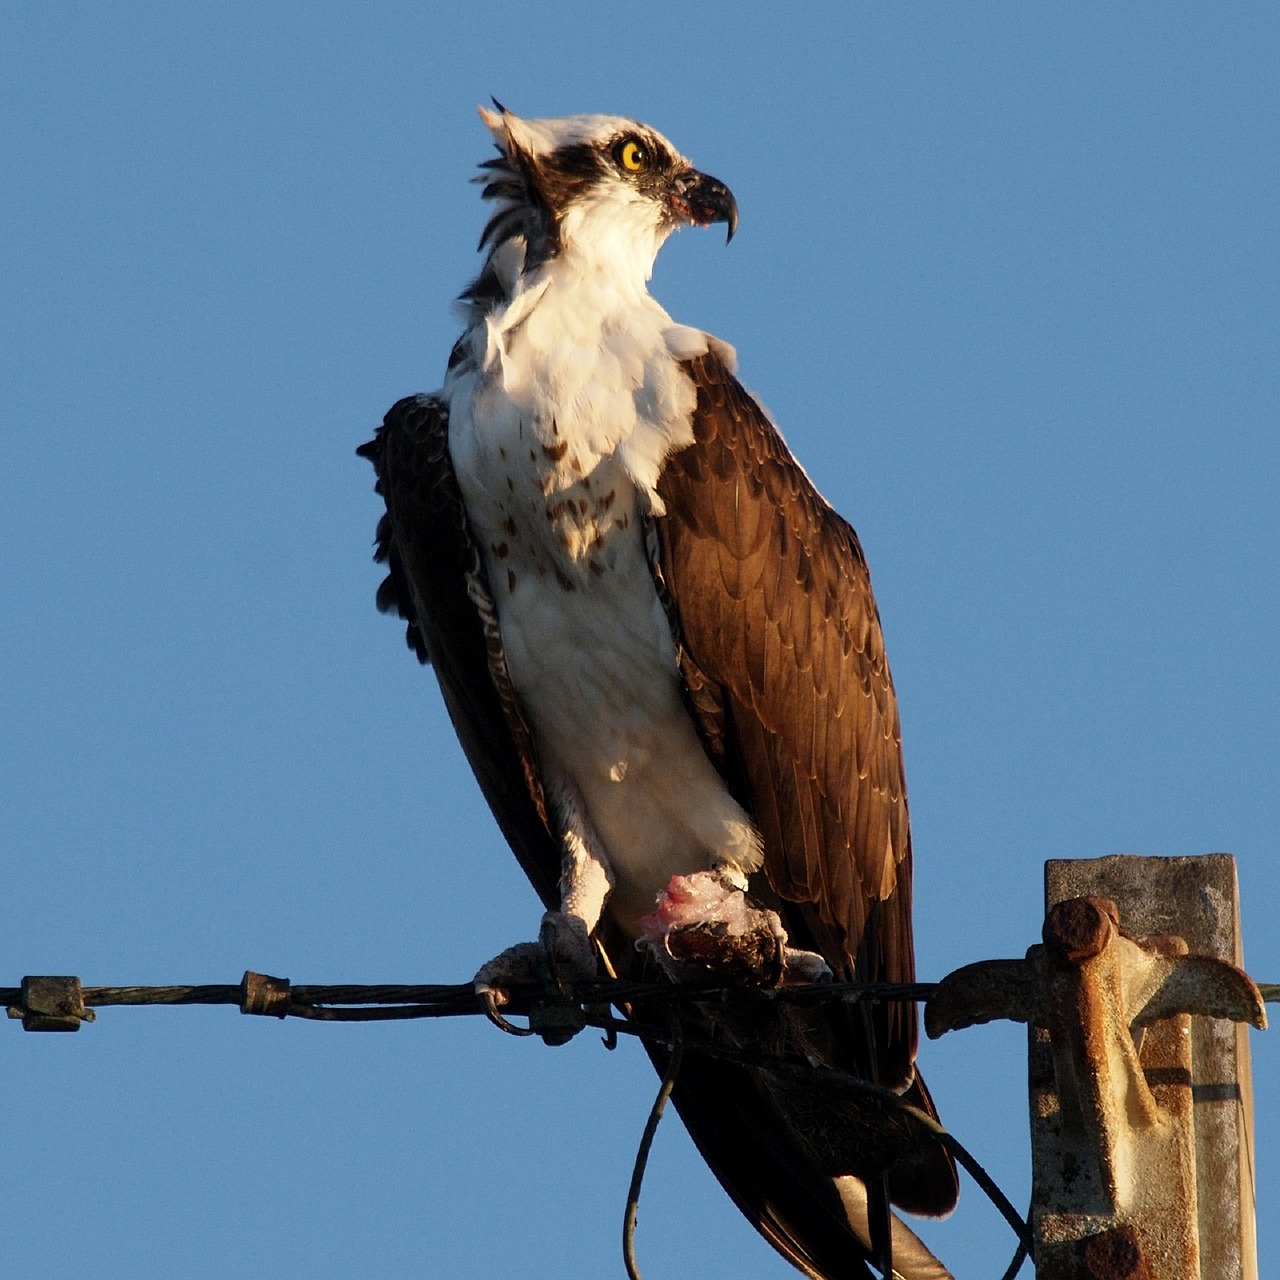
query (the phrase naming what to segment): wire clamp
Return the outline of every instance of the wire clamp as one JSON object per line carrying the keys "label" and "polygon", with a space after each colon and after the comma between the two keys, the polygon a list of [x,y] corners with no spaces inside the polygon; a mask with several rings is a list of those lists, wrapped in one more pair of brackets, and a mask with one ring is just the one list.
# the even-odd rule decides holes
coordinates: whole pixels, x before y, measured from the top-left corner
{"label": "wire clamp", "polygon": [[241,982],[240,1011],[245,1014],[272,1016],[283,1019],[288,1016],[292,1004],[291,981],[246,970]]}
{"label": "wire clamp", "polygon": [[82,984],[77,976],[24,976],[21,981],[21,1003],[8,1007],[9,1018],[22,1019],[23,1030],[42,1032],[77,1032],[82,1022],[94,1021],[94,1012],[84,1006]]}

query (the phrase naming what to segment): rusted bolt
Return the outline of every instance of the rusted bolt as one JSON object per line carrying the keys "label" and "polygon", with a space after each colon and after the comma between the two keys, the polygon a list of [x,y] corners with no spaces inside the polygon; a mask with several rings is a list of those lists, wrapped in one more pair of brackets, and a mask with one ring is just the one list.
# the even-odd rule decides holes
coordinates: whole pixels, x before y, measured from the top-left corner
{"label": "rusted bolt", "polygon": [[1054,904],[1047,913],[1042,936],[1051,958],[1059,965],[1074,966],[1100,954],[1110,941],[1118,924],[1119,914],[1115,903],[1108,899],[1091,897],[1079,897]]}
{"label": "rusted bolt", "polygon": [[282,1019],[287,1016],[291,1000],[290,983],[288,979],[281,979],[247,970],[242,978],[240,1009],[242,1013],[275,1016]]}
{"label": "rusted bolt", "polygon": [[1082,1258],[1086,1274],[1093,1280],[1150,1280],[1151,1273],[1144,1259],[1136,1234],[1131,1226],[1123,1225],[1089,1238],[1083,1242]]}

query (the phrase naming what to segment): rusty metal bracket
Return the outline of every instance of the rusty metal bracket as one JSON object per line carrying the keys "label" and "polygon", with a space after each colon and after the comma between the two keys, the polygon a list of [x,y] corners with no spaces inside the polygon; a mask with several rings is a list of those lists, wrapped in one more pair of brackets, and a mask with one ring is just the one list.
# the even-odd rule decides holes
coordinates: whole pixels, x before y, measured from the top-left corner
{"label": "rusty metal bracket", "polygon": [[[1124,935],[1114,901],[1084,896],[1055,904],[1046,915],[1043,946],[1031,947],[1024,961],[990,961],[967,966],[946,977],[925,1009],[925,1024],[929,1037],[1002,1017],[1033,1027],[1032,1124],[1035,1187],[1033,1217],[1038,1280],[1200,1280],[1190,1015],[1226,1018],[1263,1028],[1267,1022],[1259,989],[1240,968],[1213,957],[1188,955],[1184,940],[1167,936],[1140,941]],[[1040,1058],[1044,1078],[1036,1079],[1035,1039],[1049,1048]]]}
{"label": "rusty metal bracket", "polygon": [[9,1018],[21,1019],[25,1031],[51,1032],[78,1031],[82,1022],[94,1021],[95,1013],[84,1005],[82,983],[75,976],[24,976],[21,981],[20,1002],[7,1008]]}

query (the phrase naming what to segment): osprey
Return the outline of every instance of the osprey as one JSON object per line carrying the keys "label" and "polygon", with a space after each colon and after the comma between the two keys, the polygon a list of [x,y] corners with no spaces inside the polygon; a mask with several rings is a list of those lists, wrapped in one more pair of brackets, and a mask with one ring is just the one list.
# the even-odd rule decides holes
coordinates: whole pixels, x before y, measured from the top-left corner
{"label": "osprey", "polygon": [[[377,558],[389,566],[377,603],[408,620],[408,643],[435,671],[460,741],[499,824],[547,909],[538,943],[513,948],[480,971],[478,986],[493,993],[547,950],[561,971],[656,977],[683,929],[723,938],[745,911],[774,931],[785,967],[870,982],[912,982],[911,847],[896,701],[865,561],[855,533],[818,493],[759,404],[738,383],[730,346],[673,320],[646,289],[658,249],[675,228],[725,222],[731,239],[739,218],[733,194],[644,124],[600,115],[524,120],[497,104],[480,112],[498,147],[478,179],[495,208],[480,239],[484,267],[460,299],[465,321],[440,391],[399,401],[361,453],[373,462],[387,510],[378,527]],[[743,1212],[784,1256],[810,1277],[865,1277],[891,1229],[894,1269],[909,1277],[946,1274],[885,1205],[942,1215],[956,1202],[955,1168],[939,1146],[880,1133],[848,1091],[689,1053],[675,1083],[674,1101],[703,1156]],[[884,1085],[930,1114],[933,1106],[915,1069],[915,1009],[903,1002],[851,1008],[832,1001],[760,1027],[817,1063]],[[754,1030],[725,1016],[719,1034],[749,1047]],[[705,1009],[680,1015],[705,1030],[718,1016]]]}

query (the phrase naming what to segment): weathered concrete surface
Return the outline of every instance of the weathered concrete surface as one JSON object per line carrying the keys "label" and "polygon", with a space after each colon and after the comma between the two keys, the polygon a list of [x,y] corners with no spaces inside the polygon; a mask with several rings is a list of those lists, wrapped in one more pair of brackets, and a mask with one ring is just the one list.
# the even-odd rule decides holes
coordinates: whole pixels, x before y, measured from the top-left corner
{"label": "weathered concrete surface", "polygon": [[[1195,1145],[1199,1271],[1187,1280],[1257,1280],[1252,1099],[1247,1027],[1218,1018],[1190,1018],[1190,1095]],[[1077,861],[1054,860],[1046,863],[1046,909],[1071,898],[1094,896],[1114,900],[1125,933],[1137,938],[1180,935],[1193,955],[1212,956],[1243,968],[1235,862],[1228,854],[1181,858],[1112,857]],[[1046,1086],[1052,1090],[1053,1061],[1046,1034],[1032,1030],[1031,1074],[1034,1126],[1036,1099],[1043,1110]],[[1180,1038],[1174,1022],[1165,1033]],[[1152,1044],[1142,1054],[1148,1066]]]}

